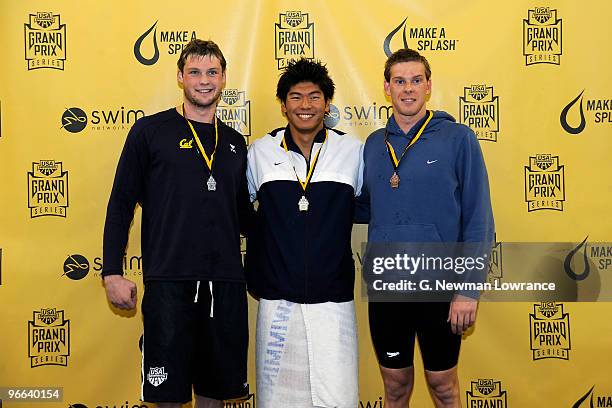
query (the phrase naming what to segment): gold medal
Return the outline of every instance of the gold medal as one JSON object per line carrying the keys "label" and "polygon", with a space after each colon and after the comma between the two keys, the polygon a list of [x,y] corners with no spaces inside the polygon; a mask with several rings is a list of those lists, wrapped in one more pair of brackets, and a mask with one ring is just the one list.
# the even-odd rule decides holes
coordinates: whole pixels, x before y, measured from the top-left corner
{"label": "gold medal", "polygon": [[399,176],[395,171],[390,179],[390,184],[391,188],[396,189],[399,187],[400,180]]}

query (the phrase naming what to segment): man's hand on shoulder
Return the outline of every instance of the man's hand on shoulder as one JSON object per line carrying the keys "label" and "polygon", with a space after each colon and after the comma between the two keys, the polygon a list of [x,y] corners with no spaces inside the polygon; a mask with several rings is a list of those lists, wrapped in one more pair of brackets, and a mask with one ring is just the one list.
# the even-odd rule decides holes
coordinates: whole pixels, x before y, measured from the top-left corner
{"label": "man's hand on shoulder", "polygon": [[130,310],[136,308],[137,296],[137,288],[135,283],[125,278],[121,275],[108,275],[104,277],[104,284],[108,301],[115,307],[124,310]]}
{"label": "man's hand on shoulder", "polygon": [[461,295],[455,295],[450,305],[448,319],[446,320],[450,322],[453,333],[461,335],[465,332],[475,323],[478,303],[477,300]]}

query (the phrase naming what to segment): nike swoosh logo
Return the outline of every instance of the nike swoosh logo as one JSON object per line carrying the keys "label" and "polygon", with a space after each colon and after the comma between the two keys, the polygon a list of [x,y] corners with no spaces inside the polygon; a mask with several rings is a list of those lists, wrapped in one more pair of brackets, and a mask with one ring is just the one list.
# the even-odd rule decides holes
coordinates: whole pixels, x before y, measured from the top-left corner
{"label": "nike swoosh logo", "polygon": [[400,352],[388,352],[386,353],[388,357],[392,358],[398,356],[399,356]]}
{"label": "nike swoosh logo", "polygon": [[432,164],[438,161],[437,159],[435,160],[427,160],[426,164],[427,163],[428,164]]}
{"label": "nike swoosh logo", "polygon": [[275,162],[274,165],[275,166],[279,165],[285,162]]}

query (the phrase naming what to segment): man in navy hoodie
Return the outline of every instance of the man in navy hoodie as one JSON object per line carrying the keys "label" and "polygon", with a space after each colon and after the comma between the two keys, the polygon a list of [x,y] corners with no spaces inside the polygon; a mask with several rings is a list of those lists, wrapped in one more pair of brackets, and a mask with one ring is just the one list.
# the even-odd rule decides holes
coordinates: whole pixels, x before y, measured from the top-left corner
{"label": "man in navy hoodie", "polygon": [[[426,101],[431,92],[431,71],[428,61],[416,51],[402,48],[391,55],[385,65],[385,92],[392,100],[393,114],[384,129],[379,129],[369,136],[364,149],[364,195],[370,202],[369,242],[400,242],[411,243],[450,242],[461,243],[466,242],[485,243],[493,241],[494,229],[487,174],[479,144],[474,134],[468,127],[457,123],[447,112],[426,110]],[[474,324],[477,308],[477,295],[470,293],[471,298],[463,293],[453,295],[451,302],[369,302],[369,316],[371,333],[385,387],[385,408],[407,407],[413,386],[414,376],[413,358],[415,338],[418,338],[425,369],[425,376],[436,407],[460,407],[457,365],[462,334]]]}

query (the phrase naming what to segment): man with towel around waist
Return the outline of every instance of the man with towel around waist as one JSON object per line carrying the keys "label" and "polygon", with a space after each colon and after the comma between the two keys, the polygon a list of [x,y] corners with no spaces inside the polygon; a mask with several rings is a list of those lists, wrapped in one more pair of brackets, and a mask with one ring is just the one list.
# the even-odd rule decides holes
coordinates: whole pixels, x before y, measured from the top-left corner
{"label": "man with towel around waist", "polygon": [[323,64],[302,59],[288,65],[278,81],[277,96],[289,125],[269,132],[249,148],[247,175],[251,199],[259,201],[254,230],[249,238],[246,265],[249,291],[260,299],[257,326],[256,356],[258,408],[290,407],[295,408],[327,407],[353,408],[358,405],[358,372],[356,327],[353,297],[354,279],[354,265],[351,248],[351,236],[355,196],[360,192],[363,143],[355,138],[324,126],[324,119],[334,93],[334,84]]}

